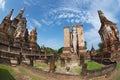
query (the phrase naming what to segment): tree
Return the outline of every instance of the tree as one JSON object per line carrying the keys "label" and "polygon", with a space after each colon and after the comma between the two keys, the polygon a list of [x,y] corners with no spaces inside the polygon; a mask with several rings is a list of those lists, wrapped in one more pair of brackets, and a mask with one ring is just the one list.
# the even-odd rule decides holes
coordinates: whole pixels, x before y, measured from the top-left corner
{"label": "tree", "polygon": [[87,48],[87,43],[88,42],[84,41],[85,45],[85,48]]}
{"label": "tree", "polygon": [[102,45],[101,41],[98,45],[99,49],[103,48],[102,47]]}
{"label": "tree", "polygon": [[49,53],[58,53],[56,52],[58,51],[51,48],[47,47],[45,48],[48,54]]}
{"label": "tree", "polygon": [[98,52],[100,52],[100,51],[102,48],[102,43],[101,41],[98,45],[99,49],[95,50]]}
{"label": "tree", "polygon": [[59,53],[59,54],[63,52],[63,47],[62,47],[58,49],[57,53]]}

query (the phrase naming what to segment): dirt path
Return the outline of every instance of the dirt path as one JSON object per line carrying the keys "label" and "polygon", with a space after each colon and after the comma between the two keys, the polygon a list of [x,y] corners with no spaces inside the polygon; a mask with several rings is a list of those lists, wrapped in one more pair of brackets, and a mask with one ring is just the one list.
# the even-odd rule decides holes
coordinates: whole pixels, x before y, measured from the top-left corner
{"label": "dirt path", "polygon": [[[15,66],[17,67],[12,67],[14,71],[17,75],[15,78],[17,80],[34,80],[29,76],[25,75],[21,73],[19,69],[21,66]],[[26,70],[28,74],[29,73],[36,77],[39,77],[41,79],[42,78],[44,80],[58,80],[54,78],[50,78],[47,76],[45,76],[36,72],[32,72],[34,71],[28,69],[24,67],[21,67],[25,69],[25,72]]]}
{"label": "dirt path", "polygon": [[[33,80],[31,77],[23,74],[22,75],[19,69],[21,67],[25,69],[25,71],[26,71],[34,76],[39,77],[41,79],[42,78],[44,80],[107,80],[116,79],[116,77],[118,77],[120,73],[120,71],[116,70],[112,72],[109,76],[105,77],[107,76],[103,76],[91,79],[86,79],[81,77],[71,76],[67,76],[67,77],[62,75],[62,76],[55,75],[57,76],[53,75],[52,77],[47,74],[43,74],[36,71],[36,72],[32,70],[22,66],[17,66],[12,68],[14,69],[14,70],[17,74],[16,80]],[[52,75],[52,74],[51,73],[51,75]],[[48,75],[48,76],[47,77],[47,75]]]}
{"label": "dirt path", "polygon": [[108,77],[109,80],[111,80],[115,79],[120,76],[120,70],[116,70],[112,72]]}

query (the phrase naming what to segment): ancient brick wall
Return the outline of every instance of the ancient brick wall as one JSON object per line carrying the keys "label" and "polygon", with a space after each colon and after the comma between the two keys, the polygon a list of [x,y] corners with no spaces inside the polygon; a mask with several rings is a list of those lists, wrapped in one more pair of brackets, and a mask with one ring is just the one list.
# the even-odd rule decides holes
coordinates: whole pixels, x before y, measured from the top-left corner
{"label": "ancient brick wall", "polygon": [[114,64],[111,64],[100,69],[92,70],[87,70],[87,77],[95,77],[103,75],[107,74],[105,75],[107,75],[111,73],[116,67],[116,63],[112,63]]}

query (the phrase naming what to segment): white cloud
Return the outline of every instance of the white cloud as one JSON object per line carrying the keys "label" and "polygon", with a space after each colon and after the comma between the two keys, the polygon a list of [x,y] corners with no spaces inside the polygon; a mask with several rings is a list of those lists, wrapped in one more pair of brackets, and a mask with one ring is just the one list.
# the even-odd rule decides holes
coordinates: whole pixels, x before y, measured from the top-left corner
{"label": "white cloud", "polygon": [[34,5],[38,5],[39,3],[39,1],[35,0],[23,0],[23,3],[28,6]]}
{"label": "white cloud", "polygon": [[25,4],[29,6],[31,5],[31,3],[25,0],[23,1],[24,3]]}
{"label": "white cloud", "polygon": [[[41,26],[41,23],[39,22],[45,23],[43,24],[49,25],[53,23],[59,25],[64,24],[66,22],[74,24],[78,23],[76,24],[79,24],[88,23],[92,25],[90,29],[86,31],[87,30],[83,30],[85,31],[84,33],[85,39],[87,42],[88,49],[91,49],[92,44],[96,47],[94,48],[98,48],[97,45],[101,41],[98,31],[100,27],[101,24],[99,18],[97,11],[98,10],[102,10],[104,14],[109,20],[114,22],[117,23],[118,21],[115,16],[116,14],[120,13],[120,0],[115,0],[117,1],[111,0],[93,0],[95,1],[87,0],[64,0],[60,1],[64,4],[62,4],[55,9],[51,11],[50,12],[48,16],[47,17],[47,18],[40,20],[42,21],[33,20],[35,19],[31,20],[29,27],[33,28],[33,26],[38,25],[36,26]],[[56,39],[46,39],[39,42],[41,43],[48,47],[51,47],[55,49],[61,46],[60,42]],[[34,0],[29,1],[29,0],[28,1],[24,0],[27,2],[24,2],[25,4],[31,6],[29,5],[34,5],[32,1]],[[49,17],[51,20],[53,21],[49,21]],[[87,27],[83,25],[83,28]]]}
{"label": "white cloud", "polygon": [[75,24],[78,23],[83,23],[87,21],[88,16],[88,12],[86,11],[82,11],[77,9],[65,8],[62,7],[55,9],[49,13],[49,17],[53,19],[52,20],[56,22],[57,20],[57,22],[60,21],[62,23],[66,22]]}
{"label": "white cloud", "polygon": [[96,45],[93,47],[98,48],[98,45],[97,45],[100,41],[101,43],[100,37],[98,33],[98,32],[99,31],[94,28],[91,29],[87,31],[85,31],[84,36],[85,36],[85,40],[87,40],[87,48],[90,49],[91,49],[92,44]]}
{"label": "white cloud", "polygon": [[105,1],[107,0],[98,1],[100,0],[93,0],[95,1],[90,4],[90,9],[88,9],[89,14],[90,13],[88,17],[88,22],[86,23],[89,23],[93,25],[93,28],[85,32],[85,36],[88,41],[88,49],[90,49],[90,47],[93,43],[95,46],[95,48],[99,48],[97,47],[98,43],[102,40],[100,40],[100,35],[99,37],[98,31],[100,27],[101,24],[99,18],[97,11],[98,10],[102,10],[104,14],[108,19],[109,20],[116,23],[119,21],[115,18],[115,16],[119,11],[119,9],[117,5],[117,4],[118,3],[113,0]]}
{"label": "white cloud", "polygon": [[[50,10],[49,16],[48,18],[51,18],[53,21],[53,23],[61,23],[59,24],[65,23],[65,21],[69,23],[76,24],[76,23],[79,24],[88,23],[92,25],[90,29],[86,31],[87,30],[83,30],[86,32],[84,32],[85,38],[87,41],[88,47],[89,45],[88,49],[90,49],[92,45],[92,44],[96,47],[94,48],[99,48],[97,47],[98,43],[102,40],[100,40],[100,35],[99,37],[98,31],[101,25],[97,11],[98,10],[102,10],[105,16],[111,21],[116,23],[119,21],[116,18],[116,14],[119,14],[120,12],[119,7],[120,9],[120,0],[115,0],[117,1],[112,0],[106,1],[108,0],[93,0],[95,1],[87,0],[63,0],[61,5],[57,8],[51,11]],[[84,26],[83,28],[87,26],[82,25]],[[47,19],[48,22],[49,19],[48,19]]]}
{"label": "white cloud", "polygon": [[37,20],[36,19],[32,19],[34,27],[35,26],[41,28],[42,27],[41,23]]}
{"label": "white cloud", "polygon": [[29,33],[31,32],[34,27],[42,28],[40,27],[42,27],[41,23],[37,20],[33,18],[31,18],[27,16],[26,15],[27,19],[27,25]]}
{"label": "white cloud", "polygon": [[4,10],[5,8],[5,2],[6,4],[5,0],[0,0],[0,9]]}
{"label": "white cloud", "polygon": [[49,25],[53,23],[52,21],[47,21],[44,19],[41,20],[44,24]]}

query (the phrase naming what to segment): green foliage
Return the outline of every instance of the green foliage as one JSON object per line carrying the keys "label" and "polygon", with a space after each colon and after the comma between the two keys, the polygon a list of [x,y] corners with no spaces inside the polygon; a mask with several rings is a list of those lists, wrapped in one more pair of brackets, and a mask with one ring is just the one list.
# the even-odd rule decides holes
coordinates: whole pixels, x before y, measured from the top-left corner
{"label": "green foliage", "polygon": [[120,76],[118,77],[117,78],[116,80],[120,80]]}
{"label": "green foliage", "polygon": [[102,48],[102,44],[101,41],[98,45],[99,49],[96,50],[96,52],[100,52],[100,51]]}
{"label": "green foliage", "polygon": [[48,54],[49,53],[58,53],[56,52],[58,51],[51,48],[47,47],[45,48]]}
{"label": "green foliage", "polygon": [[120,64],[117,64],[117,65],[116,69],[119,70],[120,70]]}
{"label": "green foliage", "polygon": [[37,67],[44,69],[49,69],[49,65],[45,64],[46,63],[41,63],[37,61],[35,63],[34,61],[34,66]]}
{"label": "green foliage", "polygon": [[90,70],[98,69],[102,68],[102,65],[92,61],[89,62],[89,61],[84,62],[87,63],[87,69]]}
{"label": "green foliage", "polygon": [[75,68],[75,73],[76,71],[79,75],[82,71],[82,68],[80,66],[79,68]]}
{"label": "green foliage", "polygon": [[0,80],[14,80],[14,76],[16,75],[12,68],[9,66],[4,65],[0,64]]}
{"label": "green foliage", "polygon": [[100,52],[100,49],[97,49],[96,52]]}
{"label": "green foliage", "polygon": [[59,48],[61,49],[58,49],[57,53],[62,53],[63,51],[63,47]]}
{"label": "green foliage", "polygon": [[102,47],[102,45],[101,41],[98,45],[99,49],[103,48]]}

